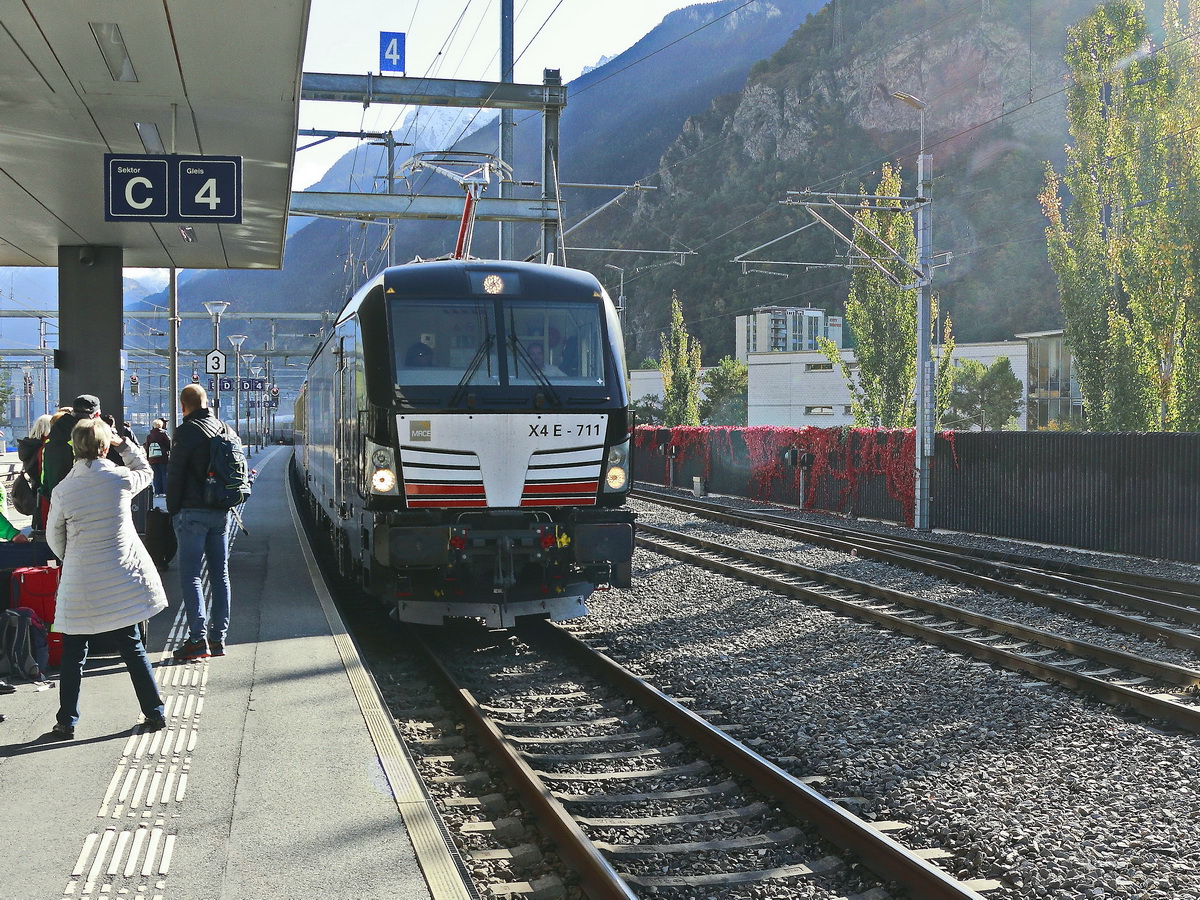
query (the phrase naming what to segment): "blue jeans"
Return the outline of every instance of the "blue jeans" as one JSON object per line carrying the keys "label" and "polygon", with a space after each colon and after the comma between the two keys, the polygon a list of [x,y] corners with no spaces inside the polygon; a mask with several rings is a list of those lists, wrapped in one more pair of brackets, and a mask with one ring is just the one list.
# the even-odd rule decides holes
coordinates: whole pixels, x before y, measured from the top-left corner
{"label": "blue jeans", "polygon": [[162,495],[166,493],[167,472],[167,464],[161,464],[159,465],[152,465],[153,477],[153,493],[156,495]]}
{"label": "blue jeans", "polygon": [[[142,713],[148,718],[163,718],[164,707],[136,624],[106,633],[113,639],[130,675]],[[79,719],[78,705],[83,669],[87,657],[88,643],[92,635],[82,634],[64,634],[59,687],[60,708],[56,718],[59,724],[73,728]]]}
{"label": "blue jeans", "polygon": [[[224,644],[228,626],[230,607],[230,583],[228,567],[228,534],[231,515],[229,511],[203,508],[183,508],[173,519],[177,540],[182,597],[188,620],[190,641],[206,638],[211,642]],[[207,621],[203,593],[202,570],[206,560],[211,598]]]}

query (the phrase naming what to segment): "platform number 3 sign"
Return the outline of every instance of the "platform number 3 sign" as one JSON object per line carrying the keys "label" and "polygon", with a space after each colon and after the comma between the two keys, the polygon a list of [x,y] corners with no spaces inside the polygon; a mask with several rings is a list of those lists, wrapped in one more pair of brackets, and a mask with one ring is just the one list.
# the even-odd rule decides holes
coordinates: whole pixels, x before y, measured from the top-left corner
{"label": "platform number 3 sign", "polygon": [[389,32],[380,32],[380,72],[405,72],[405,33]]}

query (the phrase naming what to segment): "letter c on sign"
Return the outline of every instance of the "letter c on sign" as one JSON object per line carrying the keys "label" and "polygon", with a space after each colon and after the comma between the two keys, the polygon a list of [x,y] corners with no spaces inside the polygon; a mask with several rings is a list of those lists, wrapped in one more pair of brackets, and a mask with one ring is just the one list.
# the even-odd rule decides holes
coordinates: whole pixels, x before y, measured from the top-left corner
{"label": "letter c on sign", "polygon": [[147,197],[140,201],[134,199],[133,190],[135,186],[147,188],[152,188],[153,184],[149,179],[143,176],[139,176],[129,180],[126,184],[125,189],[125,199],[127,204],[134,209],[144,209],[152,203],[152,197]]}

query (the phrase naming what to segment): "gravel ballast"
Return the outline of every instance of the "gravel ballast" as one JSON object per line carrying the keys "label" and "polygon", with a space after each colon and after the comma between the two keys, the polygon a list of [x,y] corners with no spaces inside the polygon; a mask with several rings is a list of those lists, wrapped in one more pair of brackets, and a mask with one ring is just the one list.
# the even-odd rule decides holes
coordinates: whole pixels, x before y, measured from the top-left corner
{"label": "gravel ballast", "polygon": [[[754,727],[756,750],[798,775],[825,775],[821,791],[868,819],[901,820],[910,826],[899,838],[913,847],[941,847],[954,855],[940,864],[961,878],[997,878],[1004,884],[992,898],[1200,900],[1200,738],[1174,733],[1079,696],[776,594],[639,550],[633,590],[596,593],[580,628],[665,690]],[[742,533],[743,545],[864,580],[882,580],[906,590],[1056,630],[1058,615],[835,552],[780,539]],[[1070,620],[1074,635],[1196,667],[1196,656]],[[722,530],[722,540],[735,531],[644,504],[635,504],[642,522]],[[1153,565],[1132,560],[1128,567],[1146,571]],[[1184,567],[1163,566],[1175,578]]]}

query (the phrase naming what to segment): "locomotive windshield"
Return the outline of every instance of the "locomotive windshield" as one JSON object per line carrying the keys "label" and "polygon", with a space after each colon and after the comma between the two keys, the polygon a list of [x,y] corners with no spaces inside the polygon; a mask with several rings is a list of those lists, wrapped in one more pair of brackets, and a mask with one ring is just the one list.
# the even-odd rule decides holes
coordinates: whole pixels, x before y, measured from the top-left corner
{"label": "locomotive windshield", "polygon": [[511,298],[461,299],[393,299],[392,324],[397,386],[433,386],[454,389],[472,387],[543,387],[553,391],[564,388],[604,388],[608,377],[601,305],[597,302],[562,302]]}

